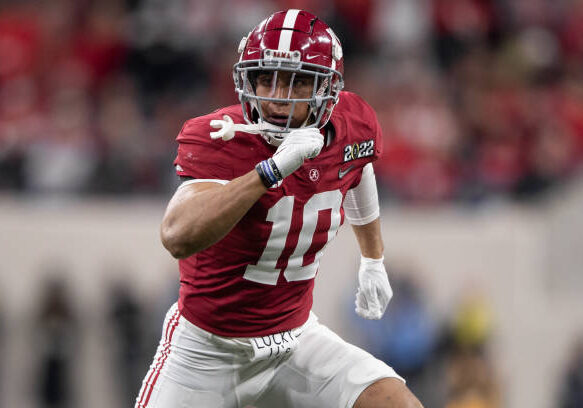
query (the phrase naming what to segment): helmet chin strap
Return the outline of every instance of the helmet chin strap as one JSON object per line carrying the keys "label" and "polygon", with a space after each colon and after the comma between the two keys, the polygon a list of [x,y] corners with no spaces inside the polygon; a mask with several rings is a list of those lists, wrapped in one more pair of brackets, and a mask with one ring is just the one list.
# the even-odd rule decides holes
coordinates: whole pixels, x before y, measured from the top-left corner
{"label": "helmet chin strap", "polygon": [[265,122],[257,124],[239,124],[234,123],[231,117],[227,115],[223,115],[223,120],[212,120],[209,125],[218,131],[209,132],[212,140],[220,139],[227,141],[233,139],[237,131],[254,134],[259,134],[263,136],[267,142],[275,146],[279,146],[283,140],[283,137],[279,138],[274,136],[282,134],[281,132],[273,132],[273,130],[284,130],[281,127]]}
{"label": "helmet chin strap", "polygon": [[[296,128],[292,128],[286,132],[284,128],[259,119],[259,123],[257,125],[260,130],[259,132],[266,141],[270,144],[277,147],[282,143],[284,139],[292,130],[299,129],[305,127],[309,119],[309,114],[306,119],[300,126]],[[276,129],[276,132],[272,131]]]}
{"label": "helmet chin strap", "polygon": [[[210,126],[215,129],[219,129],[209,133],[212,140],[220,139],[227,141],[233,139],[237,131],[254,134],[259,134],[270,144],[278,147],[289,132],[283,132],[284,128],[261,120],[256,124],[236,124],[229,115],[223,115],[223,120],[211,120]],[[309,115],[307,119],[303,122],[299,128],[304,127],[308,121]]]}
{"label": "helmet chin strap", "polygon": [[290,132],[284,132],[285,128],[275,125],[265,121],[259,120],[259,122],[256,126],[260,129],[260,133],[263,138],[270,144],[277,147],[282,143],[284,138]]}
{"label": "helmet chin strap", "polygon": [[235,132],[239,131],[247,133],[260,134],[261,132],[259,125],[255,124],[235,124],[230,116],[226,115],[223,115],[223,120],[210,120],[210,126],[215,129],[219,129],[216,131],[210,132],[210,136],[212,140],[221,139],[227,141],[231,140],[235,136]]}

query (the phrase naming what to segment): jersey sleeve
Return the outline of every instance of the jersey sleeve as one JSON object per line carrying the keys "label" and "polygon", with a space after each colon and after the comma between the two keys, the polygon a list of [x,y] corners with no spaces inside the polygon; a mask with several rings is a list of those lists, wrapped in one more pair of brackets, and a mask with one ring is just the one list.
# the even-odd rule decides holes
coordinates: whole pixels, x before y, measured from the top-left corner
{"label": "jersey sleeve", "polygon": [[383,150],[383,132],[375,112],[370,107],[371,111],[373,120],[373,131],[375,143],[375,151],[371,161],[376,161],[381,157]]}
{"label": "jersey sleeve", "polygon": [[368,133],[367,139],[373,140],[374,147],[372,156],[365,162],[372,162],[377,160],[381,157],[383,150],[383,133],[375,111],[365,100],[357,96],[359,104],[361,105],[359,111],[362,112],[362,117],[365,121],[362,132]]}
{"label": "jersey sleeve", "polygon": [[349,107],[351,112],[350,119],[351,119],[347,125],[347,131],[351,146],[350,148],[344,146],[345,154],[350,153],[349,157],[345,157],[345,160],[351,157],[361,157],[353,162],[358,166],[359,177],[356,177],[350,188],[354,188],[360,183],[362,171],[366,165],[379,159],[383,152],[383,132],[375,111],[366,101],[359,96],[353,93],[347,93],[349,96]]}
{"label": "jersey sleeve", "polygon": [[[374,144],[374,149],[373,154],[370,158],[360,170],[362,177],[362,173],[367,164],[371,163],[377,160],[381,157],[383,150],[383,134],[382,129],[378,120],[376,113],[372,107],[363,101],[366,107],[367,116],[369,116],[370,120],[370,134]],[[361,177],[359,177],[358,182],[351,187],[354,188],[359,185],[361,181]],[[372,168],[370,170],[374,176],[374,172]],[[376,182],[375,180],[374,185],[376,191]]]}
{"label": "jersey sleeve", "polygon": [[206,117],[198,117],[185,122],[177,138],[178,146],[177,155],[174,161],[174,165],[178,176],[197,179],[230,180],[233,178],[233,171],[228,165],[228,158],[224,152],[225,142],[218,140],[212,140],[209,135],[211,129],[209,124],[210,119]]}

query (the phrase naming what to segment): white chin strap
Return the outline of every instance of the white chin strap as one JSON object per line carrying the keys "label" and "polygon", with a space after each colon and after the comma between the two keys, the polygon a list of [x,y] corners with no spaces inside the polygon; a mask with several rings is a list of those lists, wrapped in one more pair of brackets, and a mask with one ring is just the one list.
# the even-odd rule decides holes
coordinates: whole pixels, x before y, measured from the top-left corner
{"label": "white chin strap", "polygon": [[267,122],[262,122],[258,124],[238,124],[234,123],[231,117],[227,115],[223,115],[223,120],[211,120],[210,125],[213,128],[219,130],[209,133],[212,140],[220,139],[227,141],[233,139],[237,131],[248,133],[262,135],[268,143],[275,146],[279,146],[283,140],[283,137],[278,137],[274,136],[282,133],[270,131],[274,131],[282,130],[282,128]]}

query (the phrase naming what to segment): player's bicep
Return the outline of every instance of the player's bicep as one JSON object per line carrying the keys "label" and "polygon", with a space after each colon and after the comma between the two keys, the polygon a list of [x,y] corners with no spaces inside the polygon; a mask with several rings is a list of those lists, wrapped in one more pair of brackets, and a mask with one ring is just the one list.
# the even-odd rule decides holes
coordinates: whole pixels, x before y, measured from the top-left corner
{"label": "player's bicep", "polygon": [[212,179],[191,178],[187,177],[180,177],[181,182],[177,189],[177,192],[182,189],[189,187],[190,191],[200,191],[205,190],[209,188],[215,188],[228,183],[228,180]]}
{"label": "player's bicep", "polygon": [[227,181],[219,180],[188,179],[180,184],[168,204],[163,220],[163,224],[168,224],[182,217],[187,213],[195,212],[198,206],[192,205],[198,198],[198,196],[201,192],[213,189],[221,188]]}

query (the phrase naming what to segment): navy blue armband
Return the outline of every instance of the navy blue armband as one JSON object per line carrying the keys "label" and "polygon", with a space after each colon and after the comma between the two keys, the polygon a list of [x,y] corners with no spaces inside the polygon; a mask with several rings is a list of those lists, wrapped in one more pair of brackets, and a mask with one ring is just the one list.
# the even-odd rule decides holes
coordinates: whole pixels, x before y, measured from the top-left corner
{"label": "navy blue armband", "polygon": [[261,179],[261,180],[267,189],[277,184],[278,180],[271,166],[268,161],[269,160],[264,160],[256,165],[255,168]]}

